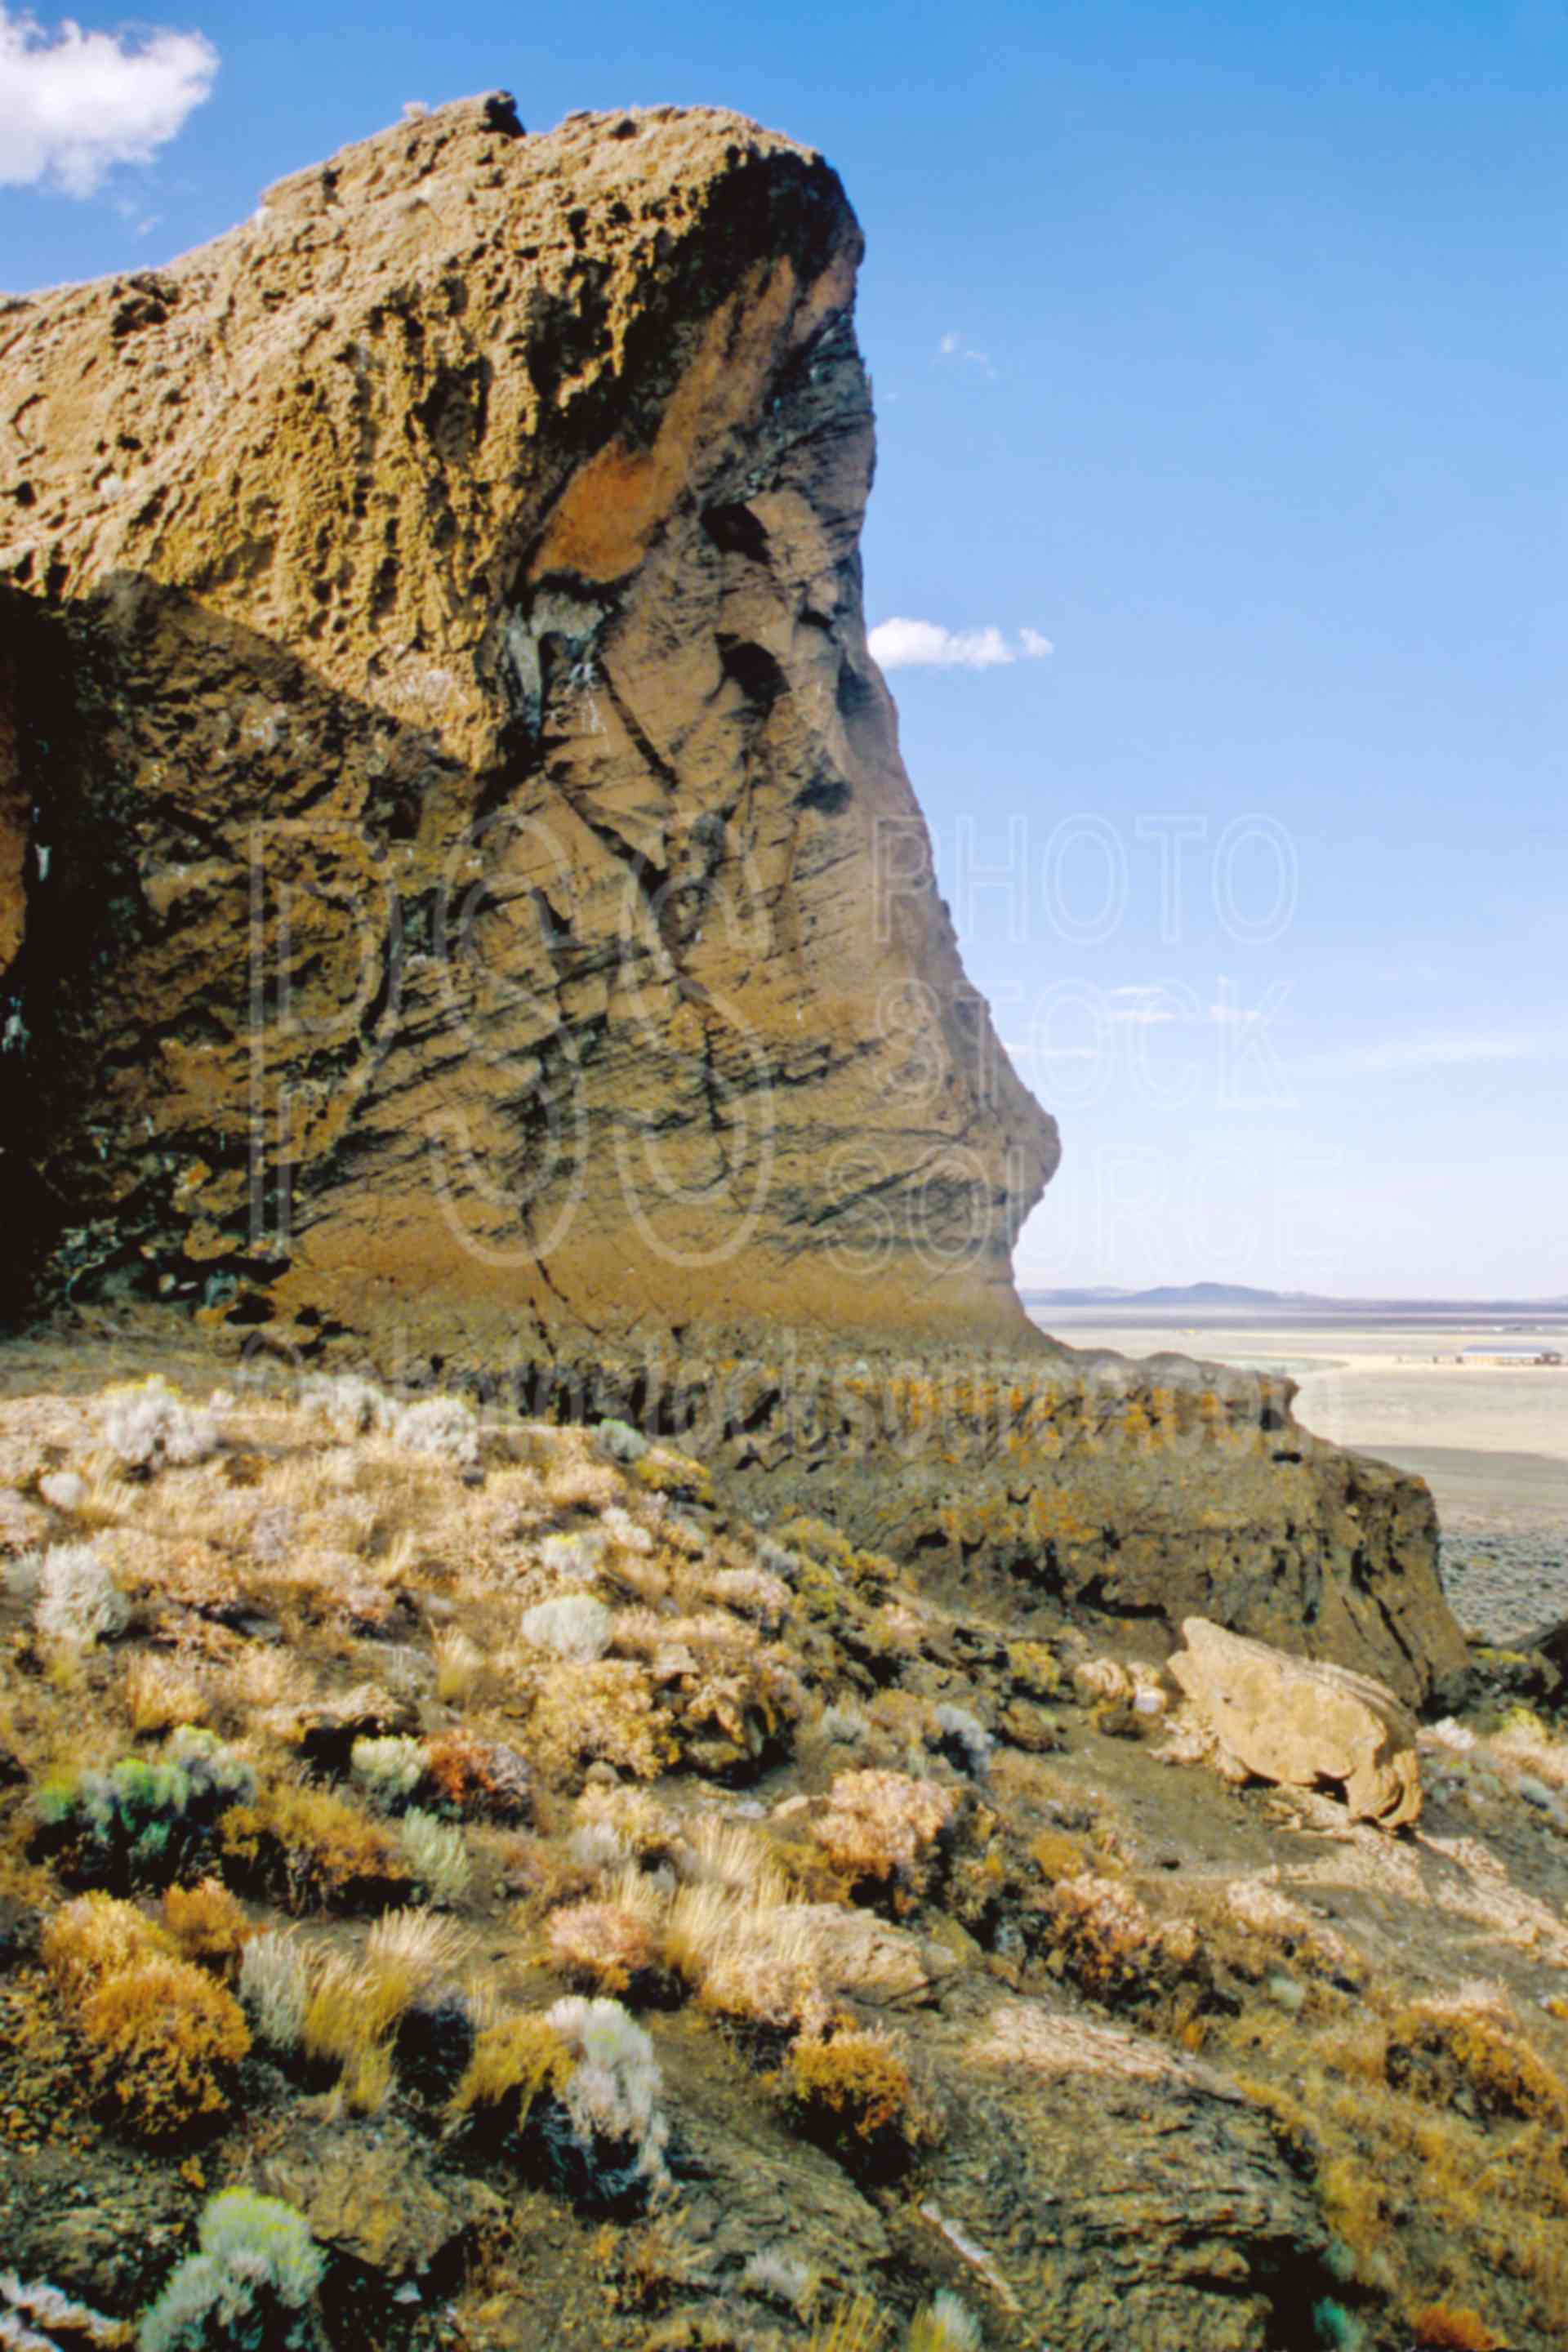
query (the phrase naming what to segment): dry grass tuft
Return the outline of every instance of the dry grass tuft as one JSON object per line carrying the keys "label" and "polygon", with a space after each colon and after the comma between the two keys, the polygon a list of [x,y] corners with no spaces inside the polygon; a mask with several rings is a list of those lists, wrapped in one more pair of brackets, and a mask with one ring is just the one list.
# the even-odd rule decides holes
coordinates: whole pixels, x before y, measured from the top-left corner
{"label": "dry grass tuft", "polygon": [[826,2006],[818,1977],[818,1938],[800,1906],[781,1899],[774,1883],[763,1882],[744,1895],[719,1885],[683,1887],[673,1899],[665,1932],[665,1957],[671,1972],[694,1990],[700,2007],[744,2024],[792,2030],[825,2021]]}
{"label": "dry grass tuft", "polygon": [[870,2297],[861,2294],[840,2305],[832,2315],[815,2327],[805,2352],[878,2352],[886,2341],[889,2323]]}
{"label": "dry grass tuft", "polygon": [[189,1671],[174,1662],[141,1651],[127,1664],[122,1686],[126,1712],[134,1732],[142,1736],[169,1731],[183,1724],[202,1725],[208,1721],[209,1703],[201,1685]]}

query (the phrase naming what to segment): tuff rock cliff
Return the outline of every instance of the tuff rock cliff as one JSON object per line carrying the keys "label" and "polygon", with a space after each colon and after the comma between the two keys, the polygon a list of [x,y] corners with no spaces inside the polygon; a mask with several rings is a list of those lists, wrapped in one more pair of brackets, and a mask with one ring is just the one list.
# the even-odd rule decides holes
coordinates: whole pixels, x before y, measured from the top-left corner
{"label": "tuff rock cliff", "polygon": [[963,970],[863,623],[857,542],[874,459],[870,392],[851,325],[859,229],[820,156],[707,109],[576,117],[533,138],[498,95],[398,127],[274,188],[249,224],[163,271],[65,289],[0,309],[0,1110],[13,1286],[47,1303],[140,1295],[269,1347],[361,1349],[388,1370],[514,1381],[535,1406],[542,1365],[598,1409],[697,1420],[755,1508],[832,1492],[843,1522],[938,1571],[1020,1573],[1042,1592],[1134,1616],[1202,1615],[1374,1672],[1415,1699],[1464,1656],[1436,1583],[1431,1501],[1419,1485],[1321,1445],[1290,1423],[1289,1384],[1074,1358],[1034,1335],[1011,1287],[1010,1245],[1057,1162],[1056,1129],[1016,1078]]}
{"label": "tuff rock cliff", "polygon": [[[5,321],[9,578],[46,604],[90,710],[40,793],[24,954],[11,982],[26,1029],[34,1150],[73,1223],[65,1262],[88,1276],[134,1258],[223,1299],[230,1275],[288,1321],[372,1325],[405,1307],[461,1349],[538,1321],[614,1338],[649,1319],[1013,1334],[1009,1244],[1057,1160],[1055,1131],[1014,1076],[963,972],[861,619],[857,541],[873,462],[871,397],[850,324],[859,229],[822,159],[710,110],[575,119],[536,139],[495,99],[446,110],[275,187],[250,224],[163,274],[74,289],[14,309]],[[0,881],[16,930],[16,809]],[[112,941],[112,980],[82,969]]]}

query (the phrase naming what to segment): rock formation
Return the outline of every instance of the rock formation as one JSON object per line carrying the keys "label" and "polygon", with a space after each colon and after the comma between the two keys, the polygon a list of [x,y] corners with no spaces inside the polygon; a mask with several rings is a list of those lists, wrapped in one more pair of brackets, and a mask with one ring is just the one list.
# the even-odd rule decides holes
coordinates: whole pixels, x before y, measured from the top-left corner
{"label": "rock formation", "polygon": [[873,464],[872,405],[851,322],[859,229],[821,157],[711,110],[581,116],[532,138],[495,96],[403,125],[275,188],[250,223],[164,270],[65,289],[0,308],[0,1160],[15,1276],[44,1301],[156,1297],[268,1347],[356,1349],[389,1372],[517,1381],[537,1410],[540,1367],[597,1409],[697,1417],[757,1508],[825,1496],[853,1531],[938,1568],[1020,1571],[1044,1597],[1152,1617],[1192,1611],[1366,1668],[1416,1700],[1465,1654],[1436,1586],[1431,1501],[1420,1485],[1320,1445],[1290,1423],[1289,1384],[1073,1358],[1033,1334],[1010,1283],[1010,1245],[1057,1162],[1056,1129],[1017,1080],[963,970],[861,616],[858,537]]}
{"label": "rock formation", "polygon": [[1184,1646],[1169,1660],[1172,1675],[1216,1743],[1222,1764],[1235,1774],[1306,1789],[1331,1784],[1341,1788],[1352,1818],[1373,1820],[1391,1829],[1409,1825],[1421,1814],[1422,1792],[1415,1723],[1384,1687],[1342,1667],[1295,1659],[1200,1619],[1188,1619],[1182,1627]]}
{"label": "rock formation", "polygon": [[1054,1129],[1014,1076],[961,966],[861,619],[857,541],[872,466],[871,398],[850,325],[859,229],[823,160],[720,112],[580,117],[537,139],[495,98],[412,123],[276,187],[252,222],[169,270],[16,305],[5,319],[9,579],[44,604],[81,707],[76,741],[50,746],[23,958],[15,958],[16,823],[0,864],[16,1001],[27,1031],[26,1145],[68,1223],[57,1262],[79,1283],[130,1263],[220,1305],[244,1290],[287,1327],[419,1321],[453,1356],[542,1324],[612,1339],[648,1321],[1017,1336],[1008,1250],[1058,1156]]}

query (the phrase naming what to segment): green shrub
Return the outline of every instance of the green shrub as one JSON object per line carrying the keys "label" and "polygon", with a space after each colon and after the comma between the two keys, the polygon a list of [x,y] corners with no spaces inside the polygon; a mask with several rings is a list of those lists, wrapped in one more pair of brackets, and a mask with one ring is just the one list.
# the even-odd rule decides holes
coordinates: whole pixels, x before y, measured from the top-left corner
{"label": "green shrub", "polygon": [[411,1801],[426,1769],[426,1751],[419,1740],[398,1735],[362,1737],[354,1740],[351,1753],[351,1774],[355,1784],[374,1804],[387,1811],[398,1811]]}
{"label": "green shrub", "polygon": [[166,1883],[179,1876],[201,1874],[218,1818],[233,1805],[249,1803],[258,1784],[254,1769],[205,1729],[186,1726],[173,1733],[160,1759],[126,1756],[106,1769],[89,1769],[44,1784],[35,1801],[47,1844],[76,1847],[77,1875],[109,1884]]}
{"label": "green shrub", "polygon": [[595,1434],[601,1451],[612,1461],[626,1466],[640,1460],[650,1451],[647,1439],[637,1429],[624,1421],[609,1418],[597,1424]]}
{"label": "green shrub", "polygon": [[289,2204],[240,2188],[224,2192],[207,2202],[198,2228],[200,2252],[184,2261],[141,2323],[137,2352],[304,2352],[321,2343],[312,2305],[325,2265],[303,2217]]}

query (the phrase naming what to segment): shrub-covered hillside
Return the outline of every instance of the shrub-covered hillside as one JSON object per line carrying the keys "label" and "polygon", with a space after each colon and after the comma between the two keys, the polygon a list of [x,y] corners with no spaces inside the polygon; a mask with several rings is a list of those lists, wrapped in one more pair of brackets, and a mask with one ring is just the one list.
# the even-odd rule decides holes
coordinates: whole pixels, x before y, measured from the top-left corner
{"label": "shrub-covered hillside", "polygon": [[1211,1770],[1160,1666],[1043,1612],[952,1609],[819,1519],[760,1529],[730,1512],[700,1464],[623,1427],[486,1426],[457,1398],[405,1403],[342,1378],[280,1398],[189,1400],[157,1380],[83,1400],[41,1395],[0,1405],[0,2168],[6,2221],[0,2346],[335,2346],[956,2352],[1136,2344],[1142,2352],[1549,2345],[1568,2326],[1568,1751],[1542,1717],[1501,1709],[1425,1736],[1426,1813],[1414,1833],[1355,1824],[1331,1796],[1227,1786]]}

